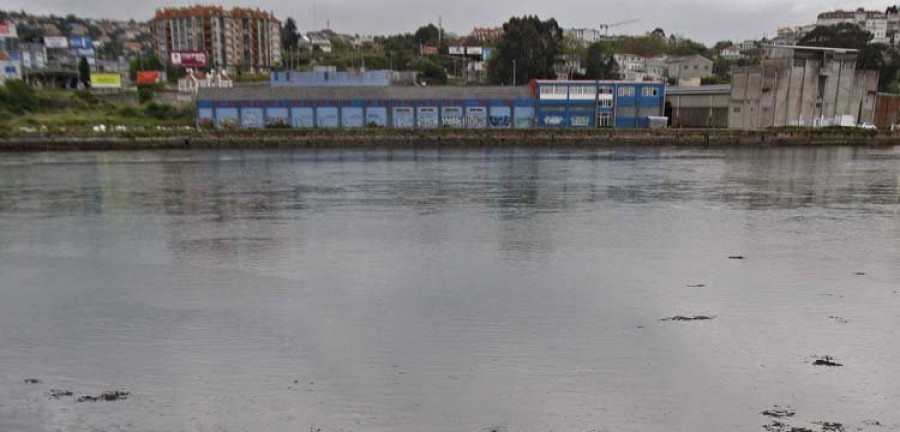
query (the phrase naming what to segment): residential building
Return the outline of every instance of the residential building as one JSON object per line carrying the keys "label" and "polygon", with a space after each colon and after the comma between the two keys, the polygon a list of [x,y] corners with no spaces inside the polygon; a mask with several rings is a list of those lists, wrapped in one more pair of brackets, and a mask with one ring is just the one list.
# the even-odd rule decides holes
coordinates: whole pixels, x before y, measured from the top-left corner
{"label": "residential building", "polygon": [[584,46],[608,39],[603,32],[597,29],[587,28],[572,28],[564,30],[564,36]]}
{"label": "residential building", "polygon": [[852,125],[863,122],[872,123],[878,86],[878,71],[858,70],[858,54],[857,50],[796,46],[764,46],[762,50],[762,57],[760,66],[732,68],[731,108],[729,112],[729,127],[742,128],[754,128],[796,126]]}
{"label": "residential building", "polygon": [[28,69],[42,69],[47,67],[47,51],[45,45],[40,43],[30,43],[20,42],[18,45],[18,50],[20,54],[23,68]]}
{"label": "residential building", "polygon": [[580,54],[565,54],[559,57],[559,58],[554,66],[557,78],[562,79],[572,79],[579,75],[582,76],[586,74],[586,68],[582,66]]}
{"label": "residential building", "polygon": [[888,32],[888,15],[878,11],[867,11],[861,8],[856,11],[844,11],[840,10],[829,12],[825,12],[818,15],[816,25],[821,26],[831,26],[844,23],[848,23],[857,25],[862,29],[867,31],[873,35],[872,43],[889,43]]}
{"label": "residential building", "polygon": [[502,34],[502,28],[497,27],[489,28],[475,27],[470,35],[471,38],[476,40],[481,43],[491,43],[495,42],[501,38]]}
{"label": "residential building", "polygon": [[686,56],[675,56],[666,58],[666,63],[667,77],[676,80],[678,84],[683,86],[687,85],[700,86],[702,78],[713,77],[713,61],[700,55],[690,55]]}
{"label": "residential building", "polygon": [[168,60],[171,53],[182,51],[201,51],[206,53],[210,67],[231,70],[241,67],[253,72],[264,71],[282,65],[281,42],[281,22],[270,13],[254,9],[236,8],[229,10],[216,6],[195,6],[191,7],[158,9],[150,24],[156,53],[160,59]]}
{"label": "residential building", "polygon": [[655,59],[650,59],[640,56],[632,54],[614,54],[613,58],[618,65],[620,77],[627,81],[662,80],[665,75],[665,60],[661,58]]}
{"label": "residential building", "polygon": [[15,60],[3,52],[0,52],[0,85],[4,84],[8,80],[18,80],[22,79],[22,69],[20,61]]}
{"label": "residential building", "polygon": [[728,60],[738,60],[746,58],[746,55],[743,54],[739,45],[733,45],[722,50],[718,54],[720,58]]}

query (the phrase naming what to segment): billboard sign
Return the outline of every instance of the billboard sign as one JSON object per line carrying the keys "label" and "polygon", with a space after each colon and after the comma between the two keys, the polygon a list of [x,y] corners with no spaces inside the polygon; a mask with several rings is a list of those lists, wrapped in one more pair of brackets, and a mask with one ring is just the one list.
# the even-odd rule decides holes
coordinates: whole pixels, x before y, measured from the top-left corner
{"label": "billboard sign", "polygon": [[493,48],[489,47],[484,47],[483,50],[483,60],[485,61],[489,61],[493,55]]}
{"label": "billboard sign", "polygon": [[175,51],[170,54],[170,65],[174,67],[183,68],[203,68],[207,66],[207,54],[202,51]]}
{"label": "billboard sign", "polygon": [[138,71],[136,79],[137,85],[150,85],[155,84],[160,82],[160,71]]}
{"label": "billboard sign", "polygon": [[94,49],[90,48],[79,48],[75,50],[75,54],[80,57],[95,57],[96,53]]}
{"label": "billboard sign", "polygon": [[482,47],[467,47],[466,50],[466,54],[472,56],[479,56],[483,55],[483,51]]}
{"label": "billboard sign", "polygon": [[7,22],[0,22],[0,38],[17,38],[17,30],[15,25],[11,23]]}
{"label": "billboard sign", "polygon": [[67,38],[59,36],[50,37],[44,37],[44,41],[46,48],[51,49],[65,49],[69,47]]}
{"label": "billboard sign", "polygon": [[68,42],[71,48],[80,49],[88,49],[93,48],[93,40],[88,37],[71,37]]}
{"label": "billboard sign", "polygon": [[438,53],[438,47],[436,46],[429,46],[427,45],[422,47],[421,54],[424,55],[437,55]]}
{"label": "billboard sign", "polygon": [[117,73],[91,73],[91,87],[100,89],[107,88],[122,88],[121,75]]}
{"label": "billboard sign", "polygon": [[448,48],[448,53],[451,55],[464,55],[465,53],[465,47],[457,46],[452,46]]}

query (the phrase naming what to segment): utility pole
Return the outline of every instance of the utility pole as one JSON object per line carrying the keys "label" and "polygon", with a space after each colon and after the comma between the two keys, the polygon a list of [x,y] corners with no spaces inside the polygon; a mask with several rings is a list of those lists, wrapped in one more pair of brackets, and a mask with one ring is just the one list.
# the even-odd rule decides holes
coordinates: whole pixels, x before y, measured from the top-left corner
{"label": "utility pole", "polygon": [[517,73],[517,63],[516,59],[512,59],[513,66],[512,85],[514,87],[516,86],[517,76],[516,71]]}

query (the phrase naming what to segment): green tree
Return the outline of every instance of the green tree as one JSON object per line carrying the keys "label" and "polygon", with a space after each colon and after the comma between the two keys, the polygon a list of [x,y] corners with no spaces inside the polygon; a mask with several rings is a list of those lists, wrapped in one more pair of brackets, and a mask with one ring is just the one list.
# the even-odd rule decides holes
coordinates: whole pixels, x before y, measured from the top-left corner
{"label": "green tree", "polygon": [[[556,78],[554,67],[558,57],[562,54],[562,48],[563,32],[555,19],[543,21],[536,16],[513,17],[503,25],[503,33],[497,44],[494,54],[490,60],[488,66],[490,82],[496,84],[511,84],[513,79],[518,83],[525,83],[532,79],[552,79]],[[511,77],[515,68],[515,78]]]}
{"label": "green tree", "polygon": [[136,80],[138,70],[152,70],[163,71],[165,69],[162,63],[156,55],[151,53],[152,54],[143,55],[139,57],[133,58],[130,60],[129,69],[129,76],[132,81]]}
{"label": "green tree", "polygon": [[417,44],[422,45],[437,45],[439,41],[440,37],[440,29],[434,25],[429,23],[427,26],[420,27],[414,34],[414,39]]}
{"label": "green tree", "polygon": [[619,54],[632,54],[647,57],[654,57],[662,55],[668,52],[669,47],[665,39],[651,35],[646,35],[642,36],[626,36],[619,39],[615,46],[615,52]]}
{"label": "green tree", "polygon": [[79,81],[86,87],[90,87],[91,81],[90,72],[91,74],[90,66],[88,62],[86,57],[81,57],[78,65],[78,69]]}
{"label": "green tree", "polygon": [[614,50],[611,44],[604,42],[596,42],[589,46],[583,60],[586,71],[585,78],[605,80],[610,79],[617,79],[619,75],[618,66],[614,58]]}
{"label": "green tree", "polygon": [[289,17],[286,21],[282,29],[282,44],[283,48],[289,50],[297,48],[299,40],[299,36],[297,30],[296,22],[293,18]]}
{"label": "green tree", "polygon": [[858,25],[849,23],[842,23],[832,26],[819,26],[801,38],[798,45],[807,46],[855,49],[861,49],[867,45],[873,38],[872,34],[860,28]]}
{"label": "green tree", "polygon": [[412,66],[421,76],[428,85],[443,85],[447,84],[448,78],[447,74],[443,67],[433,62],[426,60],[420,60],[415,62]]}

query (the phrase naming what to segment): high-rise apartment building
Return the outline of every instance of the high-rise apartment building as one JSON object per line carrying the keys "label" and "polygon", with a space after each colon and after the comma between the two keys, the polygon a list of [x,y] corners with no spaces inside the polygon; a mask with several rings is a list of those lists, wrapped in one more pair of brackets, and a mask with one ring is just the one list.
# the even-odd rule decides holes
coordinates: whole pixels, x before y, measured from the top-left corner
{"label": "high-rise apartment building", "polygon": [[281,42],[281,22],[271,13],[256,9],[236,8],[229,10],[216,6],[195,6],[191,7],[169,8],[157,10],[151,26],[156,53],[162,61],[168,61],[171,53],[200,51],[206,53],[208,67],[233,71],[239,68],[255,72],[262,71],[281,65],[282,61]]}

